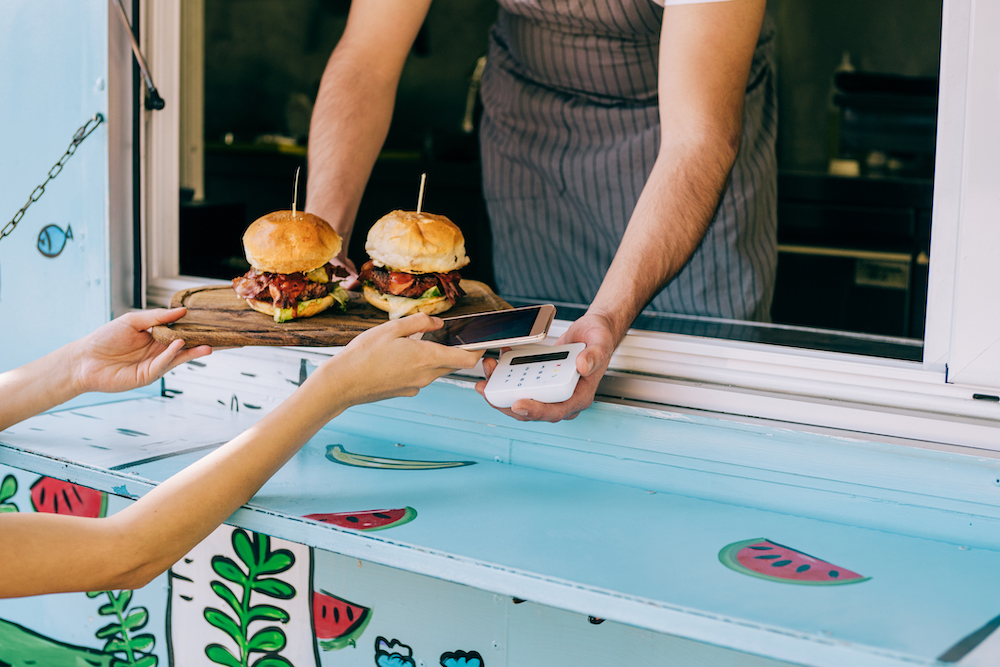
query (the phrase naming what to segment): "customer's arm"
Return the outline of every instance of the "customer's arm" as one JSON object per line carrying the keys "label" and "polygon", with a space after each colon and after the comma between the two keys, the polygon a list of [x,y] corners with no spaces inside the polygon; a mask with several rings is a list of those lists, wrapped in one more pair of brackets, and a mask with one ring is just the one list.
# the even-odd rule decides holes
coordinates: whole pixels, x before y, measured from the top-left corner
{"label": "customer's arm", "polygon": [[412,396],[436,378],[460,368],[473,368],[482,354],[407,338],[410,334],[440,328],[441,320],[421,314],[384,324],[368,331],[314,371],[294,394],[244,433],[161,484],[127,508],[104,520],[34,513],[0,515],[0,527],[5,543],[4,574],[0,579],[0,598],[57,592],[139,588],[172,565],[241,506],[325,424],[350,406],[396,396]]}
{"label": "customer's arm", "polygon": [[121,392],[147,385],[177,365],[211,353],[211,347],[201,346],[183,350],[184,341],[176,340],[168,346],[156,342],[147,330],[151,327],[173,322],[185,315],[185,308],[140,311],[129,313],[99,328],[87,336],[64,346],[40,359],[0,375],[0,432],[25,419],[50,409],[88,391]]}
{"label": "customer's arm", "polygon": [[[324,219],[334,227],[343,239],[343,248],[338,261],[356,275],[355,267],[346,259],[350,239],[363,192],[389,129],[398,85],[405,61],[429,8],[430,0],[355,0],[351,6],[346,29],[325,68],[310,126],[306,210]],[[357,287],[354,277],[344,285],[350,290]]]}

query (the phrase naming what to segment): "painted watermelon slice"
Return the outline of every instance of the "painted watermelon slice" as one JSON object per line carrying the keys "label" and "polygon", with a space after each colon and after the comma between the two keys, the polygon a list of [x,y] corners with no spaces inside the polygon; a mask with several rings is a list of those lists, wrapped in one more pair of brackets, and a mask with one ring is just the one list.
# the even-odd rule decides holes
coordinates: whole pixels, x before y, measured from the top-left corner
{"label": "painted watermelon slice", "polygon": [[313,592],[313,620],[316,637],[320,640],[320,646],[325,650],[337,650],[350,646],[356,646],[356,641],[365,630],[371,618],[372,612],[371,608],[360,606],[325,591]]}
{"label": "painted watermelon slice", "polygon": [[850,570],[813,557],[796,550],[763,538],[757,538],[729,544],[719,552],[719,560],[732,570],[751,576],[779,582],[808,585],[839,585],[857,583],[870,579]]}
{"label": "painted watermelon slice", "polygon": [[411,522],[417,515],[417,511],[411,507],[395,509],[384,509],[359,512],[350,512],[315,514],[305,515],[305,518],[346,528],[365,531],[377,531],[402,525]]}
{"label": "painted watermelon slice", "polygon": [[93,518],[106,517],[107,505],[107,494],[103,492],[69,482],[42,476],[30,487],[30,493],[32,505],[36,512],[49,513]]}

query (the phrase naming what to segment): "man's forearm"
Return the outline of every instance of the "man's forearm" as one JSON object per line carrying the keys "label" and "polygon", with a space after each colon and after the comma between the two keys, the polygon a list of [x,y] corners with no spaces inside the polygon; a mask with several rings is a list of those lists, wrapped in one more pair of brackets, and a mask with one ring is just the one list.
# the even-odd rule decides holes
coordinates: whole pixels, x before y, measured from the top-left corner
{"label": "man's forearm", "polygon": [[647,302],[681,270],[703,239],[729,177],[742,137],[743,108],[750,69],[765,10],[765,0],[743,0],[736,2],[683,4],[665,7],[662,28],[658,82],[661,145],[657,161],[634,210],[623,239],[591,309],[610,318],[619,340]]}
{"label": "man's forearm", "polygon": [[335,54],[323,76],[310,130],[309,149],[309,166],[306,209],[329,222],[343,238],[345,254],[363,192],[390,125],[397,81],[370,75],[349,56]]}
{"label": "man's forearm", "polygon": [[710,141],[699,143],[664,147],[641,194],[615,257],[589,310],[608,318],[617,341],[621,340],[634,319],[649,302],[684,266],[700,244],[714,215],[735,159],[735,150],[728,141]]}

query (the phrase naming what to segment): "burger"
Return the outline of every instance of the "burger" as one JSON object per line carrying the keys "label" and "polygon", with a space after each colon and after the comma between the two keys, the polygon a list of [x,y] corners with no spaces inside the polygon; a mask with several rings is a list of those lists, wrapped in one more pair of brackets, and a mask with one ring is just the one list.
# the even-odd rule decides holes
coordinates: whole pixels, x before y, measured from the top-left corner
{"label": "burger", "polygon": [[465,241],[462,232],[453,222],[443,215],[396,210],[380,218],[369,231],[366,242],[366,250],[371,258],[362,268],[359,274],[365,299],[374,306],[389,313],[389,318],[394,319],[418,312],[434,315],[448,310],[465,294],[460,285],[461,276],[457,270],[470,263],[465,251]]}
{"label": "burger", "polygon": [[313,316],[335,305],[344,311],[350,294],[340,285],[340,279],[349,276],[344,268],[329,263],[341,251],[342,239],[333,228],[321,218],[305,212],[277,211],[259,218],[249,226],[242,238],[246,257],[252,268],[244,275],[233,279],[233,289],[255,310],[271,316],[279,323],[298,318]]}

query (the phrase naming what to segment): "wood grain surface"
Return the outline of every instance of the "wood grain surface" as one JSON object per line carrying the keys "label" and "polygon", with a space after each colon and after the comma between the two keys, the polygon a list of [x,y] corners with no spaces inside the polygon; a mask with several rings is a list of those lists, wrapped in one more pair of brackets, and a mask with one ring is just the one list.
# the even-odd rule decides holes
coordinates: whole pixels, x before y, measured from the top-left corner
{"label": "wood grain surface", "polygon": [[[216,285],[189,289],[176,293],[171,300],[171,307],[184,306],[189,309],[185,317],[170,325],[152,327],[151,333],[157,341],[166,344],[181,338],[187,347],[205,344],[215,347],[267,346],[343,346],[365,330],[388,320],[388,314],[369,305],[359,293],[353,291],[345,313],[333,308],[314,316],[278,324],[270,317],[252,310],[229,286]],[[440,315],[445,317],[512,308],[479,281],[462,280],[461,285],[467,294],[454,307]]]}

